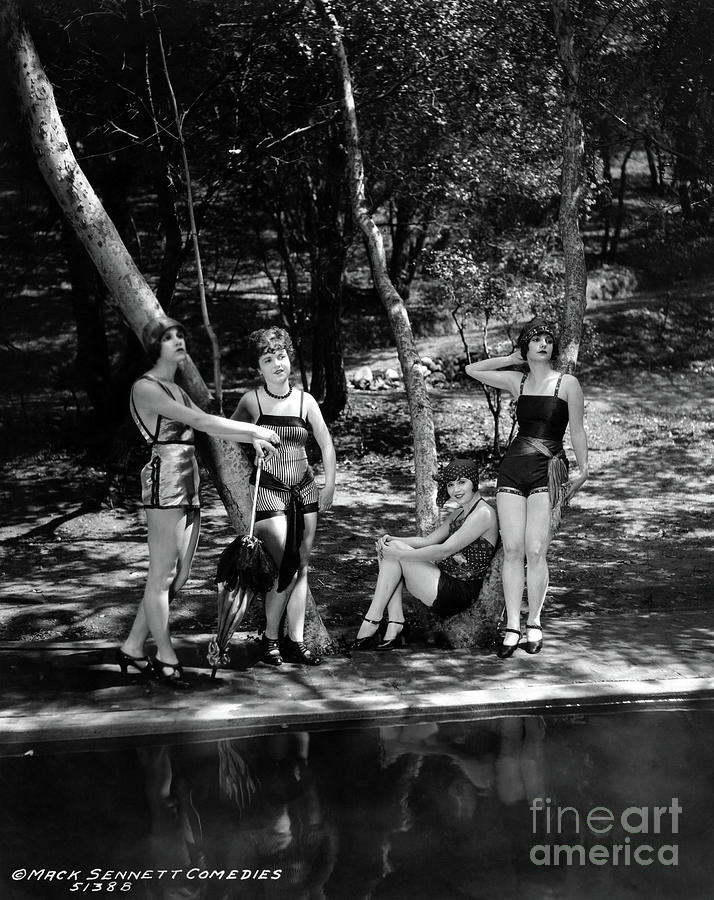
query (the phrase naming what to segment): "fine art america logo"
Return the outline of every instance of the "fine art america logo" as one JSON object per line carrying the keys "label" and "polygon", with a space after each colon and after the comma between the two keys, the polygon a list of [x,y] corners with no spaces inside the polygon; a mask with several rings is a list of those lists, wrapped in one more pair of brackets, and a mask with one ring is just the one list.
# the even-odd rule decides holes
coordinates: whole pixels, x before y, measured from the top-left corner
{"label": "fine art america logo", "polygon": [[683,810],[675,796],[669,806],[630,806],[618,812],[603,806],[597,806],[584,813],[571,806],[554,806],[549,798],[536,797],[530,805],[533,835],[545,841],[531,846],[530,861],[537,866],[581,866],[585,865],[648,866],[656,863],[666,866],[677,866],[679,846],[675,843],[663,843],[672,835],[677,835],[679,830],[679,816]]}

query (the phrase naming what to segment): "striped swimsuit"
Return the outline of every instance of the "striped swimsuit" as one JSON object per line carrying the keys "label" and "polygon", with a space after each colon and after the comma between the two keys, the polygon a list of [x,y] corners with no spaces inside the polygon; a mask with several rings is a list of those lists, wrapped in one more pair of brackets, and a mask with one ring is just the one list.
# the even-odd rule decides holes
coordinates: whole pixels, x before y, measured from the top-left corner
{"label": "striped swimsuit", "polygon": [[[258,494],[256,517],[258,521],[285,514],[294,498],[303,514],[318,511],[318,489],[308,463],[305,447],[310,433],[308,424],[303,417],[304,392],[300,391],[300,407],[299,416],[270,415],[263,414],[257,391],[256,398],[260,415],[256,423],[277,432],[281,440],[277,455],[264,463]],[[255,473],[250,482],[255,485]]]}
{"label": "striped swimsuit", "polygon": [[[142,435],[151,447],[151,458],[141,471],[142,501],[145,508],[199,508],[199,475],[195,452],[193,428],[180,422],[158,415],[154,432],[149,431],[139,414],[134,402],[132,386],[130,401],[131,414]],[[171,399],[176,399],[169,388],[153,376],[147,374],[141,377],[158,384]],[[190,402],[184,391],[177,385],[184,404],[190,408]]]}
{"label": "striped swimsuit", "polygon": [[[256,424],[267,427],[278,433],[281,442],[276,456],[264,462],[257,497],[256,520],[259,521],[282,515],[287,517],[287,530],[284,550],[279,569],[277,589],[282,592],[288,587],[300,565],[299,551],[304,531],[304,517],[306,513],[316,513],[318,509],[318,489],[311,469],[308,463],[305,448],[309,435],[308,423],[303,417],[304,391],[300,392],[300,416],[269,415],[263,414],[257,390],[256,399],[260,415]],[[254,485],[256,476],[254,471],[250,481]]]}

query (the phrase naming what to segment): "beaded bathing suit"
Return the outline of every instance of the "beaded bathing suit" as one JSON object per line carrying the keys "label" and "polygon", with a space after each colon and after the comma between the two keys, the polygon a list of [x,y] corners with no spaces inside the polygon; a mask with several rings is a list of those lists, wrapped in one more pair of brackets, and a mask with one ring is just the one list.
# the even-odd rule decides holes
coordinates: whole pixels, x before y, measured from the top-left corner
{"label": "beaded bathing suit", "polygon": [[[172,508],[199,508],[199,475],[195,452],[193,427],[158,414],[155,430],[152,434],[139,415],[134,401],[132,385],[130,400],[130,412],[140,432],[151,448],[151,458],[141,471],[142,503],[145,508],[165,509]],[[146,373],[142,378],[156,383],[171,399],[176,400],[170,389],[158,379]],[[190,408],[190,401],[181,387],[177,385],[184,405]]]}

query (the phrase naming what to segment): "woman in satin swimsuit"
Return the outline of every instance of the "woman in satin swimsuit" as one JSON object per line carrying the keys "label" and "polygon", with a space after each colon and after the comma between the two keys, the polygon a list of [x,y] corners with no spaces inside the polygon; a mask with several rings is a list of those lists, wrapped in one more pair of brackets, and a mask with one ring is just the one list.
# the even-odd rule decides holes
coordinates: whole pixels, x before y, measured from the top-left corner
{"label": "woman in satin swimsuit", "polygon": [[[372,602],[363,620],[351,650],[388,650],[403,644],[404,616],[402,602],[403,587],[440,617],[445,618],[467,609],[477,598],[485,575],[495,551],[498,538],[498,523],[495,511],[479,494],[479,475],[476,462],[466,459],[456,459],[449,464],[439,478],[440,486],[437,501],[442,506],[448,497],[458,505],[444,523],[427,536],[402,538],[385,535],[376,543],[379,565],[379,572]],[[387,620],[383,638],[378,639],[385,611]]]}
{"label": "woman in satin swimsuit", "polygon": [[[553,369],[558,350],[554,327],[543,320],[536,319],[525,325],[519,337],[517,348],[510,356],[486,359],[466,366],[466,373],[482,383],[510,392],[516,400],[516,413],[519,429],[502,462],[497,481],[497,506],[504,552],[503,584],[508,626],[498,652],[499,658],[509,658],[521,643],[520,609],[524,583],[528,589],[528,616],[524,649],[529,653],[538,653],[542,646],[541,613],[549,581],[546,553],[551,539],[551,515],[553,508],[580,488],[588,477],[588,447],[583,421],[584,407],[583,395],[578,379]],[[568,425],[579,472],[579,476],[567,485],[568,466],[563,447],[563,436]],[[528,366],[528,373],[494,371],[506,367],[523,365],[524,359]]]}
{"label": "woman in satin swimsuit", "polygon": [[[251,357],[263,380],[263,386],[244,394],[232,418],[265,426],[276,432],[281,440],[277,454],[264,465],[259,482],[255,530],[280,569],[276,582],[265,598],[266,627],[262,639],[262,662],[278,667],[284,660],[316,666],[321,660],[303,643],[309,562],[317,525],[317,514],[331,509],[335,487],[336,465],[334,446],[317,402],[310,394],[292,387],[289,381],[293,349],[290,337],[284,329],[276,327],[253,332],[249,338]],[[322,453],[325,487],[319,490],[308,462],[305,447],[311,431]],[[283,639],[279,634],[284,614],[287,633]],[[255,484],[255,472],[250,482]]]}
{"label": "woman in satin swimsuit", "polygon": [[[141,338],[153,365],[131,388],[130,410],[136,424],[151,449],[151,459],[141,472],[142,500],[146,511],[150,560],[148,577],[143,597],[130,633],[116,653],[116,660],[123,672],[130,668],[177,688],[191,687],[176,656],[169,633],[169,603],[187,580],[200,533],[199,477],[194,444],[194,429],[232,441],[251,442],[257,454],[269,458],[275,454],[279,436],[269,428],[236,422],[203,412],[175,382],[176,372],[187,357],[183,326],[175,320],[162,316],[148,321]],[[156,656],[150,660],[144,653],[144,644],[150,633],[156,643]]]}

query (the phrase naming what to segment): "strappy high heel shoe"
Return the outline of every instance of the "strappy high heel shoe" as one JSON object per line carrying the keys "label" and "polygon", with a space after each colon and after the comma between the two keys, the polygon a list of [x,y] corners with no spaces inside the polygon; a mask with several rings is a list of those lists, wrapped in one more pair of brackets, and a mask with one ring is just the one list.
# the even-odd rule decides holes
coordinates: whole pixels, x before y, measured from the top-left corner
{"label": "strappy high heel shoe", "polygon": [[298,663],[311,666],[316,666],[321,664],[321,658],[313,653],[302,641],[294,641],[287,636],[283,639],[282,646],[282,656],[285,661]]}
{"label": "strappy high heel shoe", "polygon": [[117,648],[114,655],[115,661],[123,674],[127,674],[129,668],[133,669],[140,675],[145,678],[151,677],[152,669],[151,660],[146,656],[136,657],[132,656]]}
{"label": "strappy high heel shoe", "polygon": [[527,653],[532,654],[537,654],[542,648],[543,643],[542,638],[542,627],[539,625],[531,624],[527,624],[526,629],[534,629],[541,632],[541,638],[535,641],[527,640],[524,648]]}
{"label": "strappy high heel shoe", "polygon": [[183,668],[180,663],[172,664],[161,661],[157,656],[152,659],[152,664],[154,676],[159,683],[173,688],[179,690],[190,690],[193,686],[191,682],[185,677]]}
{"label": "strappy high heel shoe", "polygon": [[381,621],[368,619],[365,615],[363,621],[379,626],[372,634],[362,638],[355,638],[349,646],[349,650],[370,650],[375,649],[379,641],[379,627]]}
{"label": "strappy high heel shoe", "polygon": [[515,651],[520,645],[521,635],[521,631],[516,629],[506,628],[505,632],[514,633],[518,635],[518,640],[513,644],[506,645],[502,641],[497,650],[497,655],[499,659],[506,659],[511,657]]}
{"label": "strappy high heel shoe", "polygon": [[395,636],[389,640],[384,639],[378,644],[376,649],[380,651],[399,648],[405,646],[406,642],[406,627],[404,621],[387,620],[389,624],[396,624],[402,626]]}
{"label": "strappy high heel shoe", "polygon": [[276,667],[282,665],[283,661],[281,653],[278,639],[268,639],[264,633],[261,639],[261,661],[269,665]]}

